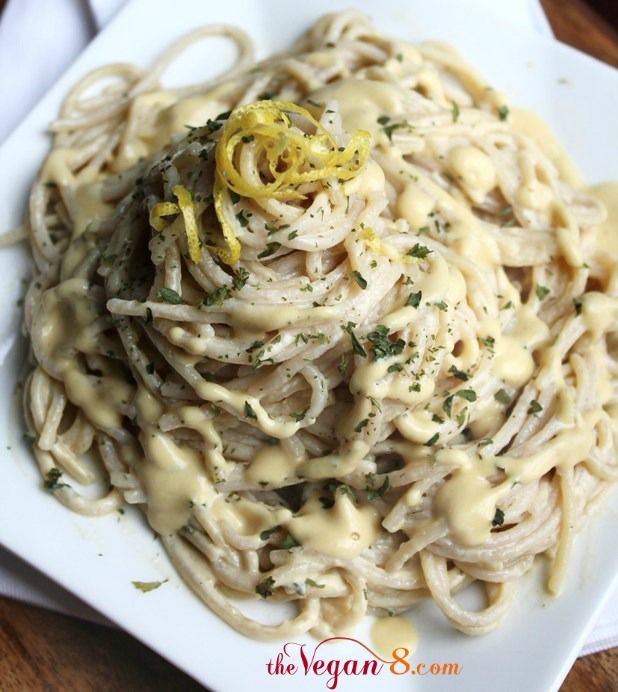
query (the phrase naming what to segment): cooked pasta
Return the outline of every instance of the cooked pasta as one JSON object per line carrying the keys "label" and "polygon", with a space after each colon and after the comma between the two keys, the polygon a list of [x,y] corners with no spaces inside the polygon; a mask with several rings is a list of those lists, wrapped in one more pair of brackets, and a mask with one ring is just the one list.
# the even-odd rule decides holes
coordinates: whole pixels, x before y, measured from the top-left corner
{"label": "cooked pasta", "polygon": [[[518,581],[542,554],[551,559],[550,591],[560,588],[575,530],[617,476],[618,412],[618,270],[597,240],[606,212],[602,204],[582,190],[568,161],[527,133],[525,119],[470,69],[452,49],[438,42],[415,45],[381,36],[364,15],[350,11],[322,17],[286,52],[255,64],[250,40],[240,29],[218,25],[197,30],[171,46],[148,72],[124,63],[97,69],[72,88],[52,129],[53,147],[32,189],[27,228],[36,269],[25,303],[25,322],[32,343],[33,369],[26,386],[26,415],[45,486],[68,508],[91,516],[113,511],[128,503],[140,505],[184,580],[212,610],[238,631],[259,639],[282,638],[308,631],[322,638],[349,629],[369,611],[401,612],[430,596],[455,628],[469,634],[483,634],[497,625],[513,603]],[[191,43],[211,36],[227,36],[238,48],[237,63],[226,74],[189,88],[162,91],[158,82],[171,61]],[[234,597],[247,594],[270,601],[289,601],[297,611],[275,626],[245,616]],[[485,587],[486,605],[479,611],[463,608],[455,594],[475,582]],[[96,497],[85,488],[102,474],[110,490]]]}

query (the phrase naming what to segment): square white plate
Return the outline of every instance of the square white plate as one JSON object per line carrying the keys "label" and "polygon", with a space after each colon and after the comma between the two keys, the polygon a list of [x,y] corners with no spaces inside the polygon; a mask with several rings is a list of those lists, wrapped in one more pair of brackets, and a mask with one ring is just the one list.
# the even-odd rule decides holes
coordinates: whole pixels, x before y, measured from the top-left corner
{"label": "square white plate", "polygon": [[[326,677],[304,676],[302,670],[292,677],[270,677],[265,664],[280,651],[280,644],[254,642],[237,634],[219,620],[188,590],[174,571],[138,511],[130,510],[124,515],[93,519],[72,515],[44,491],[30,451],[21,439],[22,427],[15,387],[21,376],[26,344],[19,336],[21,280],[29,274],[29,260],[24,246],[0,251],[3,305],[0,315],[0,447],[3,451],[0,491],[0,542],[207,686],[226,692],[249,682],[264,689],[326,689]],[[610,591],[618,566],[615,538],[618,498],[614,492],[586,531],[578,538],[564,595],[553,602],[540,587],[541,569],[521,586],[519,599],[501,629],[482,638],[470,638],[453,631],[431,603],[424,603],[410,614],[420,634],[414,662],[458,662],[463,669],[459,677],[395,676],[384,670],[379,677],[340,678],[337,690],[379,689],[452,690],[459,692],[484,689],[542,692],[558,688]],[[429,3],[423,0],[355,0],[385,33],[411,40],[435,38],[452,43],[497,88],[509,95],[514,104],[533,109],[552,125],[590,184],[618,177],[618,72],[570,49],[513,27],[472,4],[449,0]],[[91,45],[0,149],[0,178],[3,184],[0,229],[10,229],[21,221],[29,187],[49,145],[44,131],[70,86],[91,68],[110,62],[129,61],[146,67],[169,41],[199,24],[223,21],[240,25],[255,39],[259,57],[283,48],[322,13],[348,7],[350,0],[315,0],[297,5],[286,0],[226,0],[220,3],[186,0],[133,0]],[[357,646],[344,644],[328,647],[327,658],[362,657]],[[136,590],[130,582],[169,579],[161,588],[146,594]],[[214,41],[211,55],[219,61],[229,58],[229,49]],[[191,79],[209,66],[207,60],[182,76]],[[369,644],[368,621],[355,635]]]}

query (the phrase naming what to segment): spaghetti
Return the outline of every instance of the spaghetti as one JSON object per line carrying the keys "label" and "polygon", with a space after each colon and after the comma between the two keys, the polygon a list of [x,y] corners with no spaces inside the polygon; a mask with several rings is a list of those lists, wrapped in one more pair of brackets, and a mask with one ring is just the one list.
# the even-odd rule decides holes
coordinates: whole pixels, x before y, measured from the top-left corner
{"label": "spaghetti", "polygon": [[[444,44],[413,45],[385,38],[356,11],[321,17],[289,51],[255,65],[249,38],[238,29],[220,25],[197,30],[170,47],[148,73],[124,64],[97,69],[73,88],[53,126],[53,147],[31,192],[28,232],[37,271],[24,306],[35,364],[26,389],[26,413],[45,485],[64,506],[89,515],[113,511],[126,502],[142,506],[182,577],[209,607],[235,629],[256,639],[282,638],[308,631],[325,638],[350,628],[371,608],[402,612],[429,595],[456,629],[478,635],[497,626],[514,598],[518,580],[542,553],[552,557],[550,589],[558,592],[575,529],[616,476],[618,272],[594,243],[605,208],[575,185],[569,169],[516,127],[515,113]],[[227,36],[239,47],[236,67],[213,81],[174,91],[161,91],[157,82],[171,60],[194,41],[210,36]],[[230,597],[245,595],[290,602],[298,612],[275,626],[246,617]],[[464,609],[455,594],[475,581],[484,587],[488,602],[479,612]],[[96,499],[83,490],[101,471],[110,482],[110,491]]]}

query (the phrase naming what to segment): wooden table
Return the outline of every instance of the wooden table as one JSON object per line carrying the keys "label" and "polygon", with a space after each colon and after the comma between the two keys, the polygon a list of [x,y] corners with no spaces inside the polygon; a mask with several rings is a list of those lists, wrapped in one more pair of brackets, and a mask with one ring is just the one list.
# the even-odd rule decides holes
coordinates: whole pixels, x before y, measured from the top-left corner
{"label": "wooden table", "polygon": [[[0,599],[0,691],[7,692],[39,691],[112,692],[195,692],[204,688],[125,633],[5,599]],[[598,15],[582,0],[541,0],[558,38],[618,68],[618,31]],[[611,692],[618,688],[618,648],[577,659],[560,692]],[[1,10],[5,0],[0,0]]]}

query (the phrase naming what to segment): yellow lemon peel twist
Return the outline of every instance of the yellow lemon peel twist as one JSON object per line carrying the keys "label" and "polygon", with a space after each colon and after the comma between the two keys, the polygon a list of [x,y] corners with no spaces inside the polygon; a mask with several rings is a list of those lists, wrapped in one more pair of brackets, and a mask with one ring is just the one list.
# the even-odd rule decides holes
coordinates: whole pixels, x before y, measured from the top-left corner
{"label": "yellow lemon peel twist", "polygon": [[170,202],[162,202],[154,205],[150,211],[149,218],[150,226],[160,233],[168,224],[163,217],[173,215],[179,213],[179,208],[177,204]]}
{"label": "yellow lemon peel twist", "polygon": [[177,185],[172,188],[173,194],[177,197],[179,206],[183,216],[187,238],[190,259],[197,264],[201,259],[201,247],[197,228],[196,215],[191,194],[183,185]]}
{"label": "yellow lemon peel twist", "polygon": [[180,213],[182,213],[190,258],[194,263],[198,263],[201,259],[201,247],[197,228],[196,213],[191,194],[183,185],[177,185],[173,187],[172,191],[178,202],[177,204],[172,202],[163,202],[155,204],[150,211],[149,216],[149,224],[157,231],[162,231],[168,224],[164,221],[164,217]]}
{"label": "yellow lemon peel twist", "polygon": [[[372,136],[365,130],[354,130],[347,146],[339,148],[333,137],[306,109],[287,101],[270,101],[266,100],[240,106],[231,113],[223,128],[216,152],[217,174],[225,185],[241,196],[257,199],[270,198],[281,200],[297,199],[303,196],[294,188],[300,184],[335,177],[341,180],[349,180],[357,174],[367,162]],[[256,160],[264,158],[272,181],[254,183],[244,178],[236,166],[236,149],[240,143],[250,144],[255,150]],[[298,115],[315,128],[315,134],[307,134],[293,124],[289,113]]]}
{"label": "yellow lemon peel twist", "polygon": [[[213,195],[215,212],[220,224],[227,247],[208,246],[209,251],[228,265],[233,266],[240,259],[241,245],[225,214],[224,198],[229,189],[244,197],[254,199],[270,198],[280,200],[300,199],[304,196],[296,189],[301,184],[335,177],[340,180],[351,180],[365,165],[369,156],[371,136],[366,130],[354,130],[346,147],[338,147],[333,137],[306,109],[288,101],[259,101],[234,109],[222,129],[215,153],[216,167]],[[176,185],[172,190],[179,203],[162,202],[153,206],[149,214],[150,225],[160,232],[167,226],[164,217],[182,212],[191,260],[197,263],[201,260],[201,250],[196,221],[196,212],[190,192],[183,185]],[[237,166],[237,147],[242,144],[253,146],[255,160],[264,161],[271,182],[252,182],[243,177]],[[293,124],[289,114],[297,114],[315,129],[315,134],[307,134]]]}
{"label": "yellow lemon peel twist", "polygon": [[[296,188],[300,184],[335,177],[341,180],[350,180],[365,166],[369,155],[371,135],[363,130],[355,130],[347,146],[340,149],[331,134],[305,109],[291,102],[265,100],[238,107],[231,113],[222,130],[215,154],[216,172],[214,191],[215,210],[229,249],[211,248],[224,262],[231,264],[239,258],[241,246],[224,212],[224,195],[228,188],[243,197],[255,199],[269,198],[283,200],[303,198]],[[264,161],[272,182],[251,182],[242,176],[236,164],[237,147],[242,144],[253,146],[255,160]],[[307,134],[293,124],[288,113],[299,115],[315,128],[315,134]]]}

